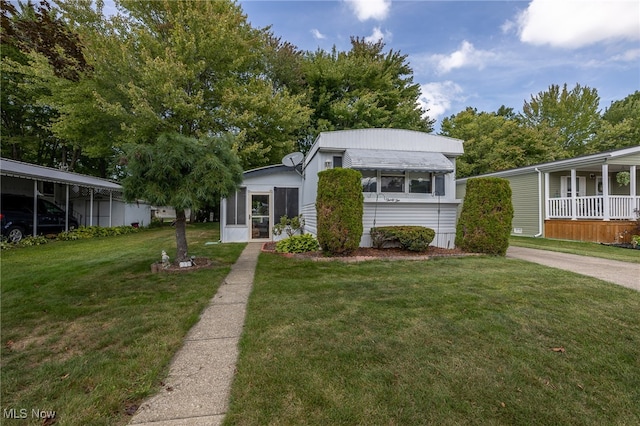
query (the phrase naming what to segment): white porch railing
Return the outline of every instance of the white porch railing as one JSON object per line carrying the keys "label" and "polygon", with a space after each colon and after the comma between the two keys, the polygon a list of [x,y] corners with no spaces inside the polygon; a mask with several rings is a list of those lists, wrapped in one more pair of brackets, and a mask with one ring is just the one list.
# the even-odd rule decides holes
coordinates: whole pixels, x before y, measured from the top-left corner
{"label": "white porch railing", "polygon": [[[622,219],[633,220],[637,218],[635,210],[640,210],[640,197],[626,196],[608,196],[609,212],[609,219]],[[584,196],[576,198],[575,209],[575,217],[578,219],[605,219],[604,211],[605,201],[603,196]],[[572,198],[566,197],[561,198],[553,198],[547,200],[547,218],[555,218],[569,219],[574,218]]]}

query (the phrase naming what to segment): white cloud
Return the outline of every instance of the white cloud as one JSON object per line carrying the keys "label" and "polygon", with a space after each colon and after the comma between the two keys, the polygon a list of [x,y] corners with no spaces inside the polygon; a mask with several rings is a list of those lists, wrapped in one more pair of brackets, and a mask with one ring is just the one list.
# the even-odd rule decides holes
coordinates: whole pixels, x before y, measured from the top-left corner
{"label": "white cloud", "polygon": [[356,15],[359,21],[365,21],[369,19],[373,19],[381,21],[387,18],[391,5],[391,0],[344,0]]}
{"label": "white cloud", "polygon": [[640,59],[640,49],[630,49],[619,55],[614,56],[610,59],[614,61],[625,62],[630,62],[639,61]]}
{"label": "white cloud", "polygon": [[319,31],[320,30],[314,28],[314,29],[311,30],[311,32],[314,38],[320,40],[320,39],[324,39],[327,37]]}
{"label": "white cloud", "polygon": [[420,88],[421,94],[418,101],[419,105],[425,110],[430,110],[425,114],[432,118],[438,118],[450,109],[453,101],[460,101],[464,100],[462,96],[463,90],[459,85],[451,81],[446,81],[442,82],[434,82],[421,85]]}
{"label": "white cloud", "polygon": [[381,27],[374,27],[372,34],[369,36],[365,37],[365,41],[372,43],[375,43],[379,41],[379,40],[383,40],[390,41],[392,37],[392,33],[388,31],[382,32],[380,28]]}
{"label": "white cloud", "polygon": [[[520,41],[535,45],[543,45],[547,44],[553,47],[570,48],[577,48],[605,41],[620,39],[635,40],[640,39],[640,3],[636,0],[554,0],[532,0],[528,7],[517,17]],[[503,30],[510,25],[504,24]]]}
{"label": "white cloud", "polygon": [[468,67],[475,67],[479,69],[483,69],[487,61],[496,57],[496,54],[489,51],[478,50],[469,42],[464,40],[458,50],[448,55],[435,54],[430,57],[431,61],[435,63],[437,72],[443,74],[457,68]]}

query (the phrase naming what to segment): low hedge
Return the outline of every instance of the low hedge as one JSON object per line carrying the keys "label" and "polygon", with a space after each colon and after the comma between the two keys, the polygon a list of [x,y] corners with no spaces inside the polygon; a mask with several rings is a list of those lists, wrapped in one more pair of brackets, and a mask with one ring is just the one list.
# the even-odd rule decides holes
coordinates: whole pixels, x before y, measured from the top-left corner
{"label": "low hedge", "polygon": [[372,245],[377,248],[382,248],[389,243],[398,243],[400,247],[406,250],[421,252],[426,251],[433,240],[435,236],[435,231],[430,228],[419,226],[387,226],[371,228],[370,233],[372,241]]}
{"label": "low hedge", "polygon": [[53,240],[64,241],[69,241],[99,237],[107,237],[132,233],[140,231],[140,228],[136,228],[131,226],[103,227],[93,226],[83,226],[67,231],[61,232],[53,237],[54,233],[48,236],[39,235],[35,236],[26,236],[17,243],[8,243],[5,238],[0,239],[0,250],[11,249],[9,248],[36,246],[46,244]]}
{"label": "low hedge", "polygon": [[65,241],[99,237],[105,237],[121,235],[137,232],[141,229],[130,226],[104,227],[94,226],[80,226],[80,227],[69,231],[58,234],[57,240]]}
{"label": "low hedge", "polygon": [[301,235],[294,235],[279,241],[276,244],[276,252],[281,253],[301,253],[313,251],[317,251],[319,248],[319,244],[315,237],[310,234],[303,234]]}

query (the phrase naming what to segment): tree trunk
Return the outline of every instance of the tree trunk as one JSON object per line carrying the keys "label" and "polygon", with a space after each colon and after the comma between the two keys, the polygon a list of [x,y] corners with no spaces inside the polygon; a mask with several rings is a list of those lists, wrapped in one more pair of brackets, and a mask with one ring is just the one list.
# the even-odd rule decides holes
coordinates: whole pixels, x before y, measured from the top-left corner
{"label": "tree trunk", "polygon": [[176,240],[177,252],[176,257],[178,262],[180,262],[189,260],[188,254],[188,249],[186,235],[186,218],[184,209],[176,209],[176,219],[175,224]]}

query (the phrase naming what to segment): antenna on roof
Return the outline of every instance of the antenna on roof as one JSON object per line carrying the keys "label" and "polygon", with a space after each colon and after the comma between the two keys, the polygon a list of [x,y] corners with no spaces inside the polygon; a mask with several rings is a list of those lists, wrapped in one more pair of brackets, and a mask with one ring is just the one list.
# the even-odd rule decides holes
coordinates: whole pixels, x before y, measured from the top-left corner
{"label": "antenna on roof", "polygon": [[304,154],[300,152],[294,152],[284,156],[282,159],[282,164],[288,167],[293,167],[300,175],[301,173],[297,166],[301,164],[304,158]]}

